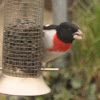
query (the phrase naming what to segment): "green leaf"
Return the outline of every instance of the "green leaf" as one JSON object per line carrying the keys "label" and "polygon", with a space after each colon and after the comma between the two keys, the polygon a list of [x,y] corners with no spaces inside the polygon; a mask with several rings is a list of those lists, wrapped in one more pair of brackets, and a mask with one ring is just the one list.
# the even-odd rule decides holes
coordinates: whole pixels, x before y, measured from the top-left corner
{"label": "green leaf", "polygon": [[90,94],[95,94],[97,90],[97,88],[96,84],[91,84],[90,87]]}
{"label": "green leaf", "polygon": [[81,88],[82,84],[82,80],[83,79],[79,78],[75,77],[77,78],[72,79],[71,83],[74,89],[76,89]]}
{"label": "green leaf", "polygon": [[89,95],[88,98],[88,100],[97,100],[97,96],[95,95]]}

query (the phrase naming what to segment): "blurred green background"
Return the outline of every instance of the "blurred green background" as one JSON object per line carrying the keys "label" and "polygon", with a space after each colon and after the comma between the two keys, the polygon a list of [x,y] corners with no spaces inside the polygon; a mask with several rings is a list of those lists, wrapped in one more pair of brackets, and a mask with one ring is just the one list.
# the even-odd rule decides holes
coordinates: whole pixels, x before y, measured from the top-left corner
{"label": "blurred green background", "polygon": [[[68,7],[67,11],[68,21],[75,23],[80,26],[80,27],[84,34],[83,40],[81,41],[75,41],[70,52],[64,56],[48,64],[49,67],[60,67],[60,71],[58,72],[48,72],[45,77],[47,83],[50,87],[52,90],[53,91],[49,94],[43,96],[33,97],[20,97],[10,96],[0,95],[0,100],[100,100],[100,0],[69,0],[68,3]],[[45,8],[46,12],[52,15],[52,4],[51,0],[45,0]],[[48,19],[50,18],[46,18],[46,20]],[[60,65],[62,66],[57,66]]]}

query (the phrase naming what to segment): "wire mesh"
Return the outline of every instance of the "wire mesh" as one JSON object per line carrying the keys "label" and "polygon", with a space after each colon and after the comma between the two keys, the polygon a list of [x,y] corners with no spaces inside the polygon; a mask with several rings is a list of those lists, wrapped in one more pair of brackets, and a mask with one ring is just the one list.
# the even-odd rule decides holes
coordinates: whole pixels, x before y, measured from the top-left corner
{"label": "wire mesh", "polygon": [[4,9],[4,29],[3,48],[3,73],[7,75],[19,77],[38,77],[41,73],[41,67],[42,51],[42,35],[43,37],[42,27],[43,7],[43,0],[5,0]]}

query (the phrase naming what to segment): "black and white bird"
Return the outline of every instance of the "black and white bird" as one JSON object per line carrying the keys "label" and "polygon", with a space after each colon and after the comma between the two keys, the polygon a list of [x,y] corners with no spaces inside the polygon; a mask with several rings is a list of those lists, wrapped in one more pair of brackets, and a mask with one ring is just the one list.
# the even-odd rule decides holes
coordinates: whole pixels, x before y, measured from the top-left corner
{"label": "black and white bird", "polygon": [[81,40],[83,35],[83,34],[79,27],[72,23],[66,22],[64,22],[59,25],[47,25],[43,27],[44,35],[43,39],[44,49],[44,57],[42,63],[43,61],[43,65],[44,65],[48,62],[57,58],[64,54],[71,48],[72,44],[75,39]]}

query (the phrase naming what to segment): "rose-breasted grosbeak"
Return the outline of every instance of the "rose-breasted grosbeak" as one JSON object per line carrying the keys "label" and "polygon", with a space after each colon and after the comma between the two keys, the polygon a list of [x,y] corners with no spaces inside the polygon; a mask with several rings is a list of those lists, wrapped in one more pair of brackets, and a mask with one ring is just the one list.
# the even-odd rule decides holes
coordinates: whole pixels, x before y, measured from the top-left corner
{"label": "rose-breasted grosbeak", "polygon": [[81,31],[79,27],[74,24],[68,22],[64,22],[59,25],[47,25],[43,27],[44,31],[43,43],[44,45],[44,54],[43,65],[48,62],[55,59],[56,58],[64,54],[65,53],[71,48],[73,40],[77,39],[81,40],[82,38],[83,33]]}

